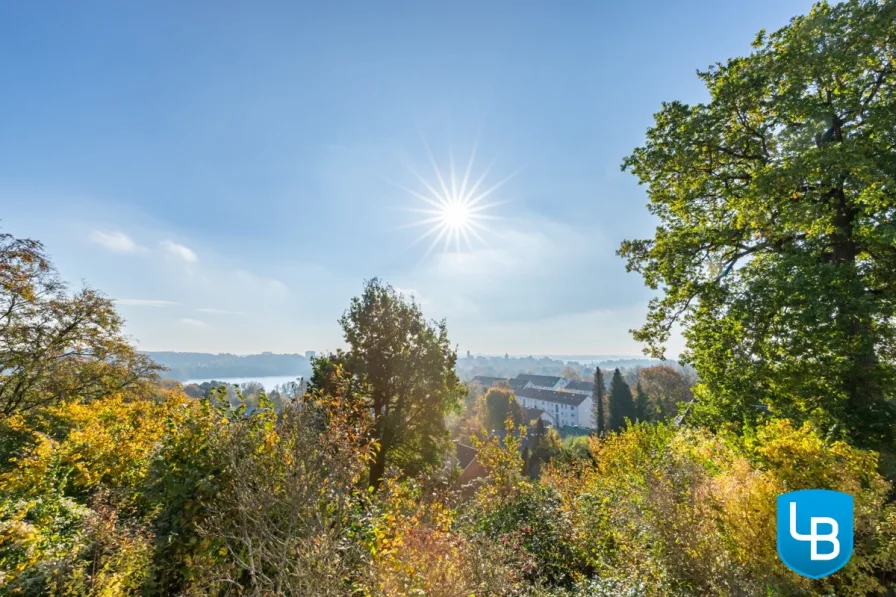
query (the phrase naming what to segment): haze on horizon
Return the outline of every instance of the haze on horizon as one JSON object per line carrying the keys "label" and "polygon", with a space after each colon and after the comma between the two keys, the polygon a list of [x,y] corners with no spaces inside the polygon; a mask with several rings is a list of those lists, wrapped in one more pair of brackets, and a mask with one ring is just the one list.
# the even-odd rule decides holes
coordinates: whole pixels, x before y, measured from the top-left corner
{"label": "haze on horizon", "polygon": [[[334,349],[342,344],[337,319],[367,278],[379,277],[418,298],[427,317],[447,319],[452,341],[475,354],[640,355],[627,330],[642,324],[651,293],[614,253],[622,239],[651,236],[655,223],[646,211],[646,193],[618,165],[639,142],[663,100],[701,101],[705,92],[694,72],[716,61],[747,53],[756,30],[780,28],[790,17],[807,11],[811,2],[761,0],[737,4],[696,0],[675,4],[655,2],[607,6],[579,1],[562,7],[533,2],[355,5],[349,10],[275,2],[263,8],[235,2],[150,5],[68,4],[49,11],[28,2],[0,6],[0,125],[0,227],[17,236],[42,240],[64,277],[75,286],[85,283],[114,296],[140,349],[242,354]],[[475,236],[430,246],[440,232],[419,238],[442,222],[423,197],[458,195],[449,178],[453,163],[458,187],[469,165],[468,189],[480,179],[479,192],[490,189]],[[676,335],[666,356],[677,356],[682,342]],[[468,217],[451,212],[451,224]]]}

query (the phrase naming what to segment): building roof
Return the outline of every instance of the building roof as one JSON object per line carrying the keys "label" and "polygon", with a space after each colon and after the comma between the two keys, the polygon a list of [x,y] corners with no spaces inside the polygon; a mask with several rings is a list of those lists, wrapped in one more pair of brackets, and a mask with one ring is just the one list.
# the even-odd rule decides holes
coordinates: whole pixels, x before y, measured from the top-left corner
{"label": "building roof", "polygon": [[565,390],[573,390],[586,391],[590,392],[593,391],[593,381],[571,381],[565,385]]}
{"label": "building roof", "polygon": [[553,415],[541,409],[535,408],[525,408],[525,420],[529,422],[540,419],[543,415],[547,415],[552,422],[554,419]]}
{"label": "building roof", "polygon": [[524,380],[515,378],[509,380],[510,386],[512,390],[516,393],[524,388],[528,382],[528,380]]}
{"label": "building roof", "polygon": [[480,384],[486,387],[490,387],[494,386],[498,382],[507,382],[509,379],[500,377],[484,376],[480,375],[473,377],[472,381]]}
{"label": "building roof", "polygon": [[526,398],[561,404],[576,406],[580,405],[588,396],[576,393],[530,388],[524,388],[515,393],[518,398]]}
{"label": "building roof", "polygon": [[466,469],[477,456],[477,450],[474,448],[458,442],[455,442],[456,450],[456,454],[461,469]]}
{"label": "building roof", "polygon": [[524,380],[527,382],[532,382],[533,385],[545,387],[552,387],[563,378],[562,377],[541,375],[519,374],[516,379],[520,380]]}

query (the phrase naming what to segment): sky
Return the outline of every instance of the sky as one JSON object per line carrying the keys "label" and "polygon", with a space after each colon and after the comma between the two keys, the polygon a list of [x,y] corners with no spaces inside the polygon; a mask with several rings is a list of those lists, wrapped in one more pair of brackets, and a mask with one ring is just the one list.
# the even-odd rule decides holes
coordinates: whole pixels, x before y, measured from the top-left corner
{"label": "sky", "polygon": [[[695,71],[746,52],[759,29],[775,30],[811,7],[810,2],[786,0],[643,2],[420,1],[416,2],[85,2],[0,2],[0,230],[42,241],[62,275],[75,289],[88,284],[114,298],[139,349],[242,353],[330,350],[343,345],[337,319],[368,278],[378,277],[418,299],[427,318],[447,319],[450,338],[461,350],[481,354],[641,354],[628,330],[642,324],[652,294],[615,253],[621,240],[650,237],[657,223],[646,210],[646,192],[619,164],[638,145],[663,101],[703,102],[707,95]],[[477,181],[477,236],[465,242],[432,245],[430,202],[435,194],[457,198],[469,163],[468,192]],[[678,333],[667,346],[671,358],[683,348]]]}

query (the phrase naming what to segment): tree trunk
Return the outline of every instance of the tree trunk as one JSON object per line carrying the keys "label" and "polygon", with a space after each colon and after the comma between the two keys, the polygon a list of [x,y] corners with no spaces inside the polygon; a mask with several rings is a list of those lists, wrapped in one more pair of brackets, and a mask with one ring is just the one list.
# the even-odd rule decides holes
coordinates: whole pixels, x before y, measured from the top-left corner
{"label": "tree trunk", "polygon": [[883,411],[887,408],[878,378],[880,364],[876,351],[876,339],[870,315],[862,304],[867,289],[857,263],[859,251],[853,230],[856,213],[855,208],[849,202],[841,184],[832,194],[834,213],[833,221],[834,229],[831,238],[831,261],[841,269],[839,276],[848,289],[845,299],[837,308],[836,325],[848,339],[850,367],[843,381],[848,402],[848,417],[854,420],[855,427],[861,434],[854,439],[861,445],[874,445],[880,433],[887,433],[887,429],[880,429],[880,425],[888,425],[889,419]]}
{"label": "tree trunk", "polygon": [[386,457],[386,452],[383,446],[381,445],[373,462],[371,462],[369,470],[369,486],[377,490],[380,488],[385,471]]}

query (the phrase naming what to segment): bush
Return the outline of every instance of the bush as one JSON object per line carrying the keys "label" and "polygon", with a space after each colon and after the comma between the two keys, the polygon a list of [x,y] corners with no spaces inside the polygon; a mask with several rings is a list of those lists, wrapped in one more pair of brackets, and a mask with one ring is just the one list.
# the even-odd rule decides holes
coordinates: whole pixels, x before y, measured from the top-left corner
{"label": "bush", "polygon": [[[27,426],[23,418],[17,421],[21,454],[9,460],[7,470],[0,477],[0,580],[10,591],[26,594],[44,594],[54,592],[86,594],[105,586],[127,587],[145,576],[150,533],[137,515],[144,506],[139,489],[147,476],[151,463],[162,443],[166,419],[183,409],[184,403],[175,396],[161,402],[116,396],[88,404],[73,402],[53,406]],[[120,522],[118,512],[132,515],[134,521]]]}
{"label": "bush", "polygon": [[[720,595],[767,594],[814,594],[863,595],[883,590],[896,568],[896,508],[885,500],[890,485],[877,473],[877,455],[837,442],[827,445],[807,427],[797,429],[785,421],[775,421],[758,430],[752,439],[723,438],[701,431],[642,424],[591,442],[597,465],[549,469],[544,482],[557,492],[572,527],[572,542],[600,577],[646,587],[647,594]],[[856,540],[854,557],[842,571],[816,582],[793,574],[778,559],[776,551],[776,498],[780,493],[807,488],[830,488],[849,492],[856,497]]]}

